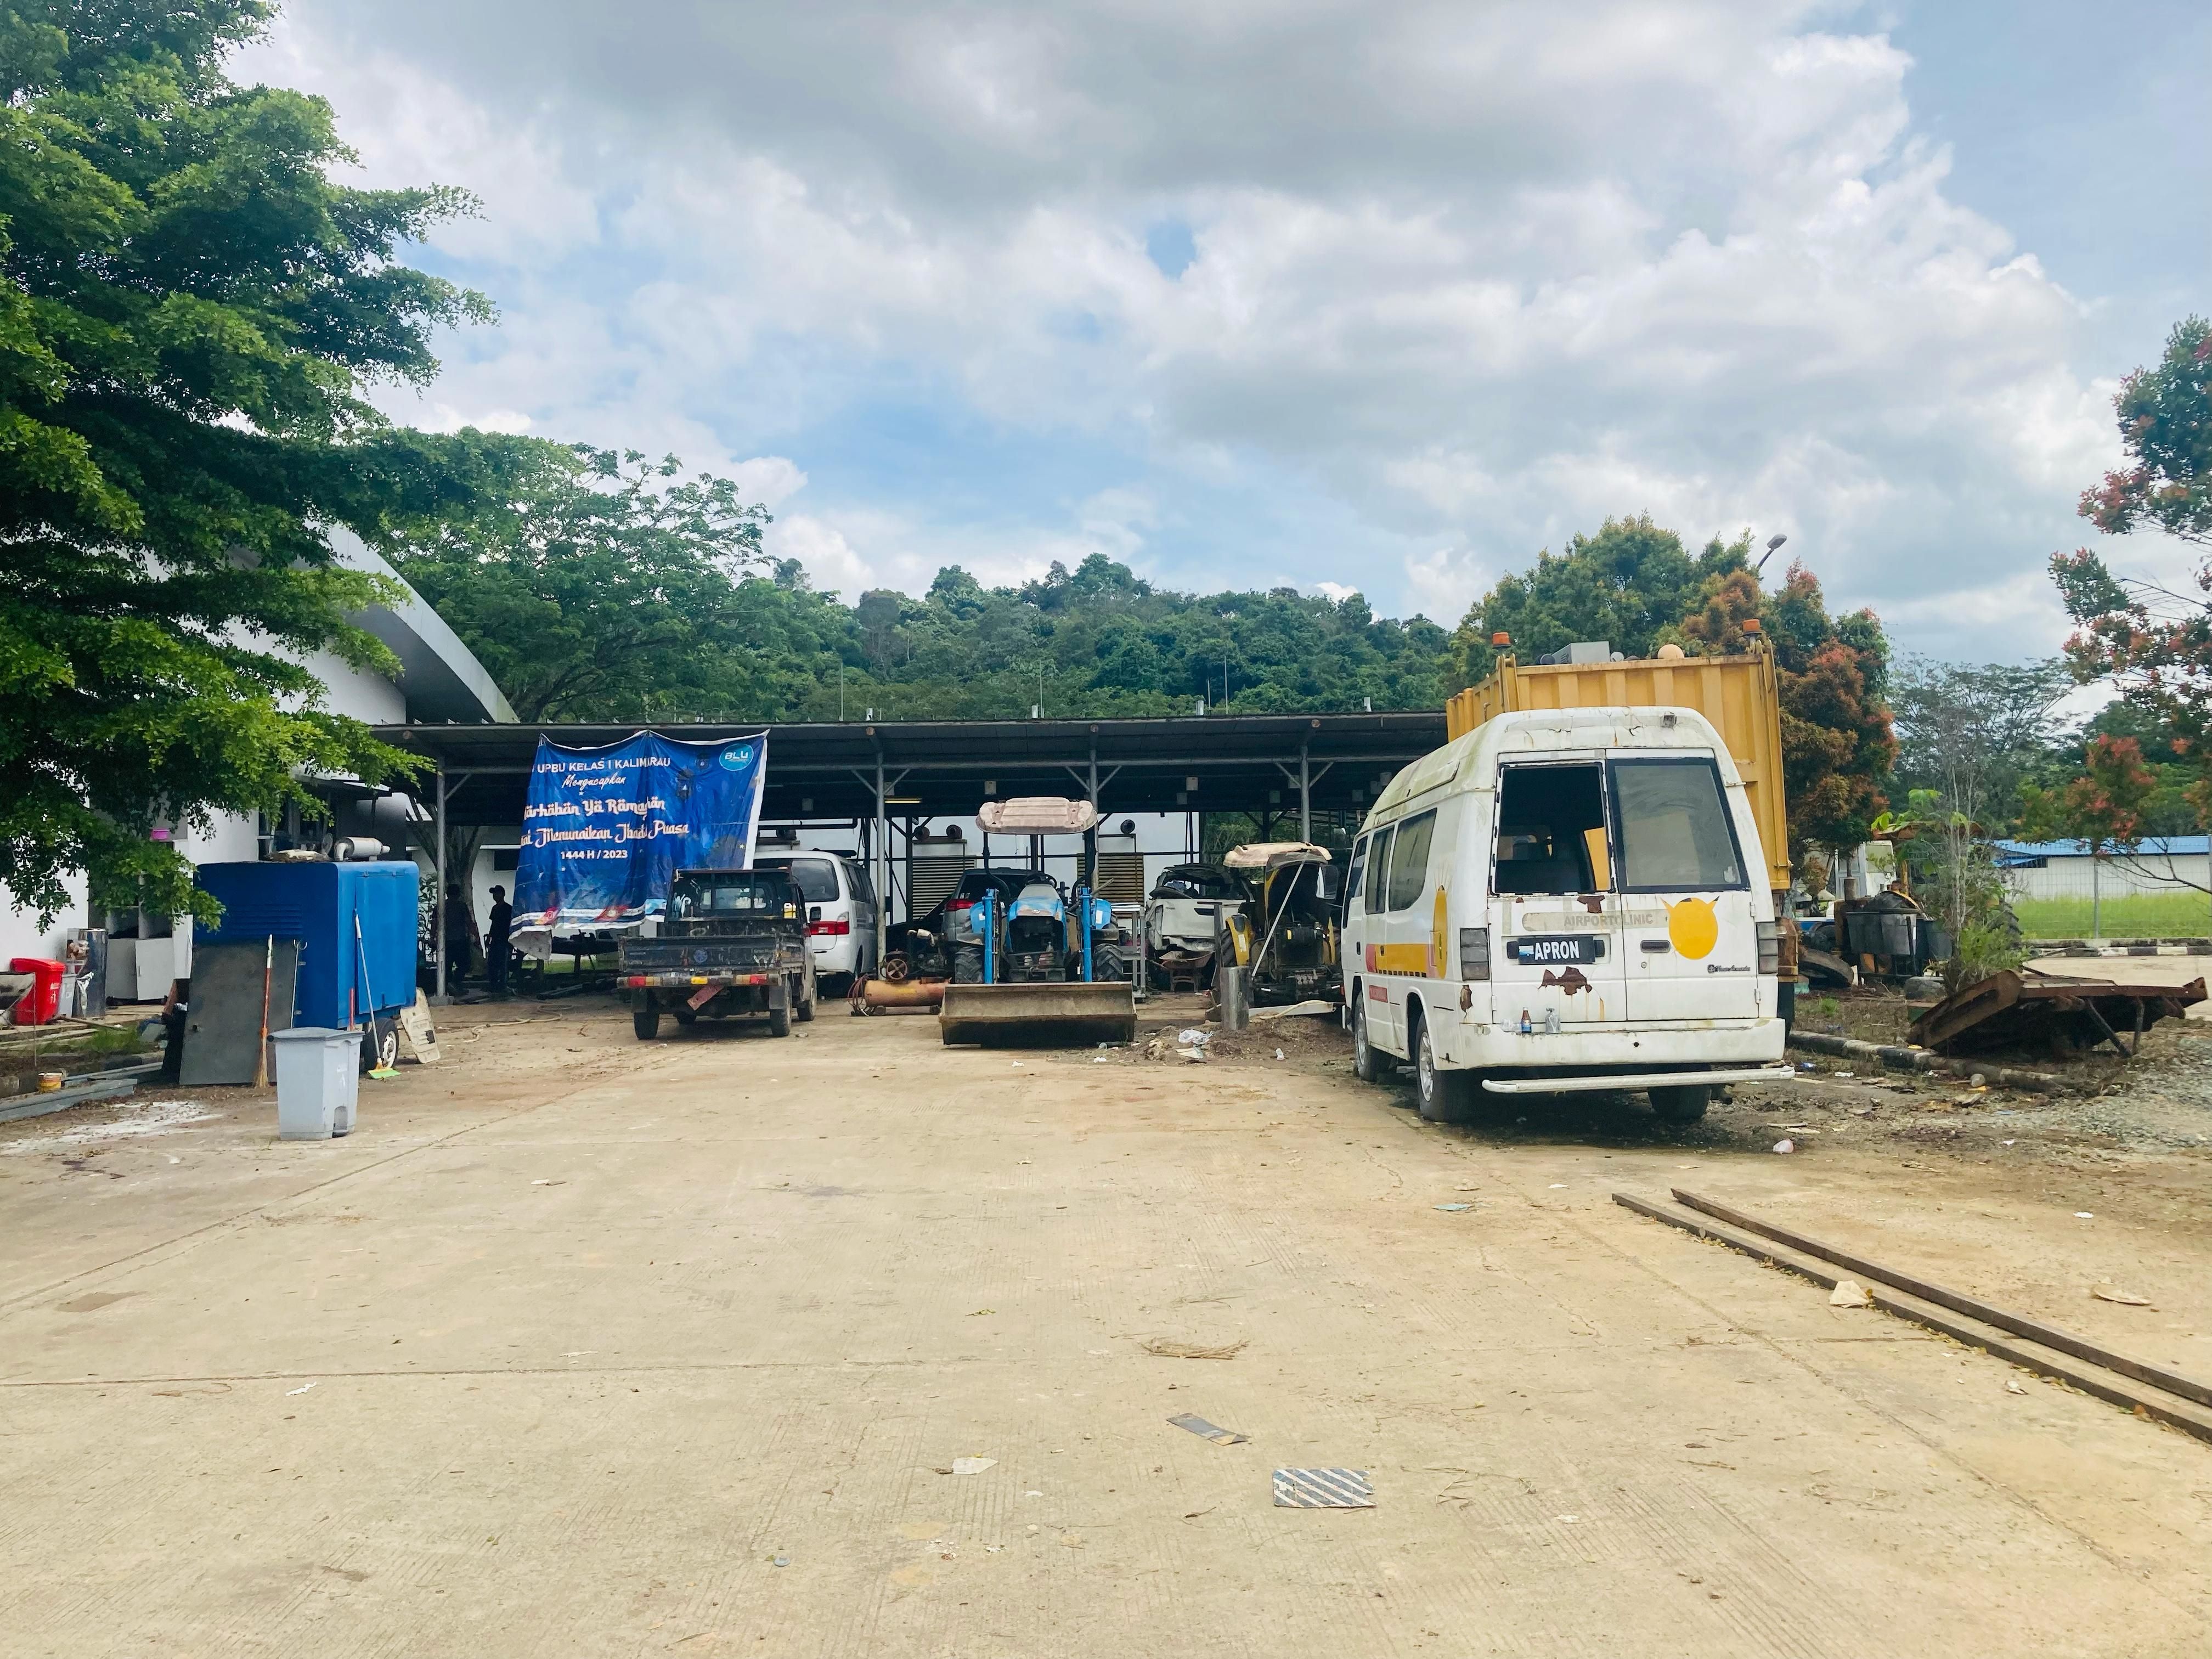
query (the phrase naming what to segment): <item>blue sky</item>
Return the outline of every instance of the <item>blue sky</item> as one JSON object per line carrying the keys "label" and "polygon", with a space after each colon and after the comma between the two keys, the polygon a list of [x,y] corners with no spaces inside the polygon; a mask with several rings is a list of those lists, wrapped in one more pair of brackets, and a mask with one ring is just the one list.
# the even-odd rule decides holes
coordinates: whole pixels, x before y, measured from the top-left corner
{"label": "blue sky", "polygon": [[[395,416],[426,425],[483,424],[663,452],[741,477],[778,514],[770,544],[850,599],[877,583],[918,592],[942,562],[1006,581],[1097,550],[1178,587],[1297,585],[1451,621],[1498,575],[1613,514],[1648,511],[1687,536],[1782,532],[1839,602],[1875,605],[1905,647],[1970,658],[2049,651],[2064,631],[2041,565],[2086,536],[2072,501],[2117,457],[2108,397],[2182,313],[2209,309],[2212,12],[2177,3],[1851,5],[1679,0],[1565,9],[1527,0],[1091,0],[1054,6],[817,0],[806,9],[568,0],[296,0],[241,72],[328,94],[369,179],[465,185],[485,205],[422,253],[500,303],[501,325],[453,337],[437,386],[387,400]],[[2180,551],[2145,543],[2118,549],[2121,563],[2170,573]]]}

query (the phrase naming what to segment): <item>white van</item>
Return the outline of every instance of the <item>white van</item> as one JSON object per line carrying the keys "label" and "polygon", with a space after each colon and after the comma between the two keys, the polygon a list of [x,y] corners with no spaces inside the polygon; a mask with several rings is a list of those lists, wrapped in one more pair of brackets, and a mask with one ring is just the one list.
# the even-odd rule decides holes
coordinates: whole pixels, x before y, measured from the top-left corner
{"label": "white van", "polygon": [[1414,1062],[1420,1115],[1435,1121],[1464,1118],[1480,1091],[1505,1095],[1608,1089],[1646,1089],[1660,1117],[1683,1123],[1702,1116],[1715,1084],[1789,1078],[1777,976],[1778,938],[1755,824],[1735,764],[1709,721],[1689,708],[1613,708],[1504,713],[1406,769],[1387,787],[1362,829],[1346,875],[1344,967],[1357,1072],[1368,1081],[1382,1075],[1384,1054]]}
{"label": "white van", "polygon": [[817,980],[835,979],[839,992],[849,988],[853,975],[873,973],[876,956],[876,897],[866,871],[858,860],[835,853],[803,853],[761,856],[755,860],[756,867],[787,872],[799,889],[806,910],[810,948]]}

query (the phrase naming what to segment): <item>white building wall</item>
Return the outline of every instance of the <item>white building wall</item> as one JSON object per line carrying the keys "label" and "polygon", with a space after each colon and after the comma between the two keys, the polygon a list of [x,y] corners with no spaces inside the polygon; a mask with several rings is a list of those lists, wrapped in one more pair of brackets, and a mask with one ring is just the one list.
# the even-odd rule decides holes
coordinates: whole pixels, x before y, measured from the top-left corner
{"label": "white building wall", "polygon": [[2063,898],[2088,900],[2094,893],[2106,898],[2145,895],[2169,896],[2190,892],[2191,883],[2201,894],[2212,874],[2212,860],[2204,854],[2173,854],[2093,860],[2086,855],[2051,856],[2043,866],[2007,872],[2008,884],[2019,896],[2028,899]]}

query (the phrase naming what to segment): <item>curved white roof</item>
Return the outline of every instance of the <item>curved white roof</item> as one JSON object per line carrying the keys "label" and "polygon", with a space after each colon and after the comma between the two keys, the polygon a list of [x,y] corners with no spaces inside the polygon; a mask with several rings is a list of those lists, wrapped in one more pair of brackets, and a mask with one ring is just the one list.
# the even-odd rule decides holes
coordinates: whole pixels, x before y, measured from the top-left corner
{"label": "curved white roof", "polygon": [[409,723],[514,723],[517,714],[481,663],[432,607],[417,595],[388,563],[348,529],[331,527],[329,538],[342,563],[352,568],[390,578],[405,589],[405,598],[397,605],[372,606],[349,616],[349,620],[378,639],[398,657],[401,666],[395,681],[405,700]]}

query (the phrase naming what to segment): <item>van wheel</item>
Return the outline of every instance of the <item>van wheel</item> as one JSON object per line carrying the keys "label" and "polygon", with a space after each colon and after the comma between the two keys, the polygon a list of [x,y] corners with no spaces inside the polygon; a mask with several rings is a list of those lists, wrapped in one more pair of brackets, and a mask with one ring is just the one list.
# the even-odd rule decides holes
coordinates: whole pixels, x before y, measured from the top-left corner
{"label": "van wheel", "polygon": [[659,1012],[656,1007],[647,1006],[633,1010],[633,1022],[635,1036],[641,1041],[650,1041],[656,1037],[659,1028]]}
{"label": "van wheel", "polygon": [[1359,1000],[1354,1003],[1352,1013],[1353,1066],[1355,1075],[1363,1082],[1374,1083],[1380,1080],[1381,1068],[1379,1058],[1370,1040],[1363,987]]}
{"label": "van wheel", "polygon": [[1655,1115],[1662,1121],[1672,1124],[1685,1125],[1696,1122],[1705,1116],[1711,1092],[1710,1085],[1686,1085],[1651,1089],[1649,1092]]}
{"label": "van wheel", "polygon": [[1423,1121],[1449,1125],[1468,1122],[1473,1114],[1473,1079],[1468,1073],[1443,1071],[1436,1064],[1427,1021],[1415,1018],[1414,1037],[1417,1107]]}

